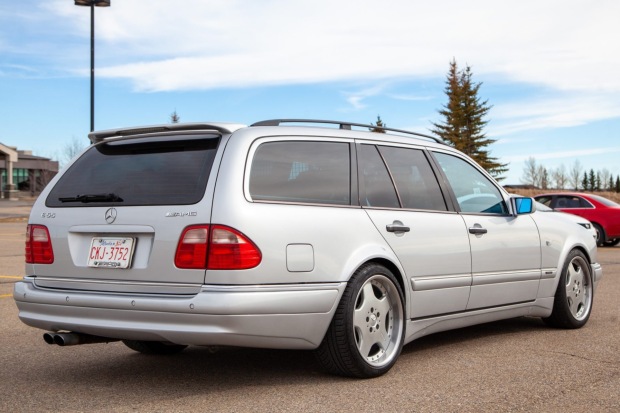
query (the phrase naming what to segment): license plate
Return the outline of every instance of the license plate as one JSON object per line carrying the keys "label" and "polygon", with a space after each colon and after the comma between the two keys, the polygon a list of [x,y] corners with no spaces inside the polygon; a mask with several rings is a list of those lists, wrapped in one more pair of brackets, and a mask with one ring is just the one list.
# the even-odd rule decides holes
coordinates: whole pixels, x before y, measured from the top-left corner
{"label": "license plate", "polygon": [[101,268],[122,269],[129,268],[134,250],[134,238],[128,238],[96,237],[92,239],[89,251],[88,264],[89,267]]}

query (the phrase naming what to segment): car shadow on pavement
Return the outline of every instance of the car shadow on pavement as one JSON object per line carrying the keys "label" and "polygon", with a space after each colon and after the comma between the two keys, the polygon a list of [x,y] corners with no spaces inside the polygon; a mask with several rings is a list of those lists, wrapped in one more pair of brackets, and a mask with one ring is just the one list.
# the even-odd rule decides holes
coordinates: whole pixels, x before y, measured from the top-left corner
{"label": "car shadow on pavement", "polygon": [[[147,391],[151,394],[170,391],[167,383],[175,382],[176,392],[191,394],[197,391],[202,393],[242,388],[246,386],[255,386],[259,382],[264,385],[286,385],[305,384],[317,381],[329,383],[351,380],[347,378],[332,376],[320,370],[312,351],[260,349],[229,347],[223,347],[214,352],[211,348],[191,346],[179,354],[165,356],[159,355],[146,355],[134,352],[119,342],[106,345],[89,345],[89,351],[98,348],[107,356],[91,358],[88,366],[81,365],[69,375],[58,374],[55,370],[54,382],[65,381],[64,385],[77,385],[97,376],[100,384],[102,379],[114,382],[122,381],[132,389],[129,393]],[[535,331],[548,329],[540,319],[523,317],[433,334],[419,339],[404,347],[402,355],[408,358],[425,357],[425,353],[454,345],[465,345],[479,339],[516,334],[525,335]],[[69,353],[56,361],[71,364]],[[62,349],[56,351],[75,351],[70,348]],[[69,367],[65,363],[63,371]],[[46,373],[39,371],[39,375]]]}

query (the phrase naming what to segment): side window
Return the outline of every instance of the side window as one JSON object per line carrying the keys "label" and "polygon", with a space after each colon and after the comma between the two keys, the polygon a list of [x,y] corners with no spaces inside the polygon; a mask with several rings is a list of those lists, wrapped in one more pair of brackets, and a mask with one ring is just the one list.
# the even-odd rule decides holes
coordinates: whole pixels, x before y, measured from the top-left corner
{"label": "side window", "polygon": [[395,182],[403,208],[446,211],[447,207],[437,180],[422,150],[381,146],[379,149],[385,160]]}
{"label": "side window", "polygon": [[340,205],[350,205],[350,151],[348,143],[334,142],[283,141],[264,143],[257,148],[253,159],[250,173],[249,188],[253,200],[292,202]]}
{"label": "side window", "polygon": [[537,202],[538,202],[545,205],[546,206],[551,207],[552,197],[550,196],[540,196],[542,197],[537,197],[535,198]]}
{"label": "side window", "polygon": [[499,190],[488,178],[469,163],[460,158],[442,153],[435,152],[434,155],[445,174],[455,194],[457,201],[462,212],[476,213],[507,214],[507,208]]}
{"label": "side window", "polygon": [[575,196],[558,196],[557,198],[555,207],[558,208],[568,209],[579,208],[592,208],[592,206],[586,201],[579,197]]}
{"label": "side window", "polygon": [[359,162],[360,168],[360,180],[364,189],[360,195],[362,206],[394,208],[399,208],[400,204],[393,184],[385,165],[377,149],[374,145],[361,145]]}
{"label": "side window", "polygon": [[579,207],[582,208],[594,208],[594,207],[590,202],[583,198],[577,197],[579,201]]}

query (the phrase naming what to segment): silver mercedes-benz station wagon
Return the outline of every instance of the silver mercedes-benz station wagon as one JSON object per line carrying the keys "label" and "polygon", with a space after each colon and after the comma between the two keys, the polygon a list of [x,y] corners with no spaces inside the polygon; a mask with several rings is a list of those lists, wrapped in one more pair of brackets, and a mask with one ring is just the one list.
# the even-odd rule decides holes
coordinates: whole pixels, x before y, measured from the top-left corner
{"label": "silver mercedes-benz station wagon", "polygon": [[176,124],[95,132],[88,135],[92,143],[51,182],[35,203],[28,223],[26,247],[26,275],[13,289],[22,322],[46,331],[44,341],[61,346],[122,340],[130,348],[142,353],[173,354],[189,346],[241,346],[286,349],[314,349],[319,363],[330,373],[357,377],[375,377],[390,370],[405,344],[430,333],[514,317],[540,317],[551,326],[579,329],[590,317],[596,284],[602,276],[593,230],[587,221],[559,213],[537,212],[533,199],[508,195],[478,164],[435,137],[386,128],[384,133],[368,132],[369,125],[313,120],[270,120],[248,126],[222,123]]}

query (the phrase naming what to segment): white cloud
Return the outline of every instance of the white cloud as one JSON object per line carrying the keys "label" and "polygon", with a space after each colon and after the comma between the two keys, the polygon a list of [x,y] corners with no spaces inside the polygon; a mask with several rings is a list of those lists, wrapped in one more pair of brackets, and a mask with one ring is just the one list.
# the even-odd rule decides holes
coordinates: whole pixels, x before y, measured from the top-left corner
{"label": "white cloud", "polygon": [[427,96],[419,95],[411,95],[393,94],[389,94],[388,96],[393,99],[405,101],[427,101],[433,99],[433,96],[425,95]]}
{"label": "white cloud", "polygon": [[595,121],[612,118],[620,118],[620,100],[617,93],[604,93],[596,95],[589,92],[579,94],[573,93],[567,94],[561,93],[559,97],[539,99],[528,101],[515,101],[510,103],[498,105],[492,108],[492,116],[494,123],[489,129],[489,136],[502,136],[535,129],[558,128],[583,125]]}
{"label": "white cloud", "polygon": [[[508,3],[491,0],[446,0],[434,2],[390,0],[381,4],[371,0],[316,0],[309,2],[282,0],[186,0],[174,3],[169,0],[113,1],[111,8],[96,8],[97,77],[127,81],[135,91],[145,92],[202,90],[264,86],[309,84],[323,82],[344,82],[342,95],[352,110],[363,110],[372,96],[382,95],[398,100],[419,101],[434,99],[427,91],[400,93],[395,85],[413,79],[444,78],[449,60],[455,57],[460,65],[471,64],[477,79],[498,85],[514,83],[532,86],[549,97],[494,104],[488,135],[494,137],[512,136],[528,130],[575,126],[603,119],[620,117],[620,76],[615,75],[620,63],[620,53],[613,52],[620,35],[620,26],[615,21],[620,14],[620,2],[613,0],[586,2],[579,0],[526,0]],[[18,19],[41,40],[57,31],[74,37],[70,42],[49,43],[36,41],[20,45],[19,53],[43,56],[50,62],[36,67],[42,76],[56,77],[63,71],[88,76],[87,62],[84,58],[84,43],[90,35],[89,11],[66,0],[51,0],[41,3],[33,1],[28,14],[15,7],[13,16],[0,6],[0,20]],[[0,32],[0,50],[7,50],[14,41]],[[4,66],[3,76],[17,73]]]}
{"label": "white cloud", "polygon": [[364,99],[381,94],[386,87],[383,85],[376,85],[376,86],[368,88],[354,92],[343,92],[343,95],[346,96],[346,101],[350,104],[353,109],[357,110],[365,108],[366,106],[363,102]]}
{"label": "white cloud", "polygon": [[563,159],[567,159],[571,160],[577,158],[594,155],[608,154],[620,152],[620,147],[609,147],[605,148],[589,148],[576,150],[541,153],[527,154],[508,156],[502,157],[502,162],[523,162],[529,158],[533,158],[537,160]]}
{"label": "white cloud", "polygon": [[[620,62],[620,55],[612,52],[614,43],[620,36],[620,27],[615,21],[620,14],[620,3],[615,0],[588,2],[577,0],[527,0],[509,3],[486,0],[424,2],[407,0],[392,0],[381,4],[368,0],[316,0],[309,2],[282,0],[264,0],[260,2],[248,0],[186,0],[181,3],[164,0],[151,0],[147,3],[134,1],[114,1],[110,9],[97,9],[97,37],[118,54],[116,58],[108,54],[99,73],[104,77],[127,79],[139,90],[148,91],[202,89],[244,86],[303,83],[364,79],[371,80],[419,76],[443,76],[449,60],[454,57],[461,63],[471,63],[476,73],[563,90],[620,92],[620,78],[615,73]],[[88,36],[87,13],[65,0],[54,0],[48,10],[80,28],[81,35]]]}

